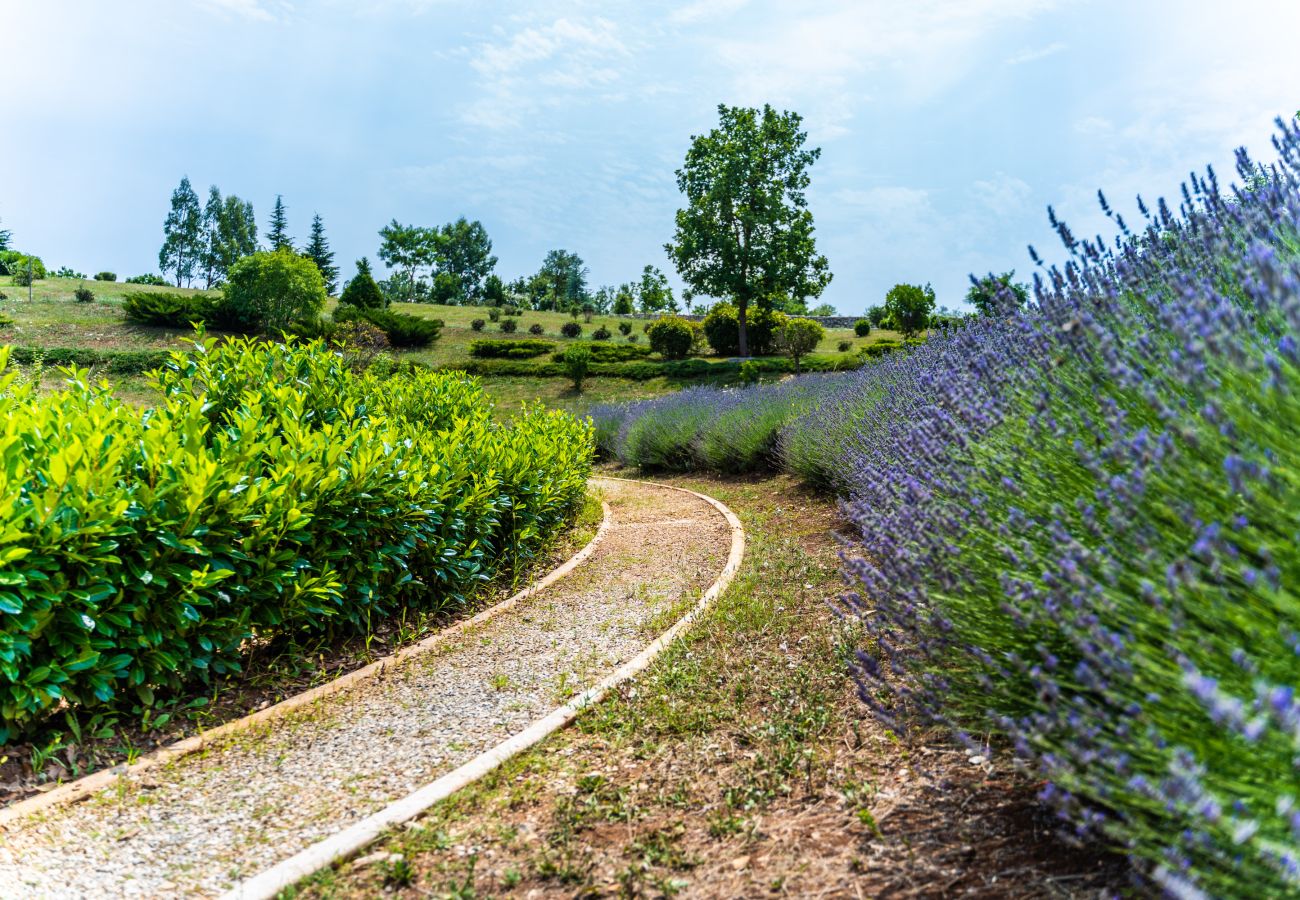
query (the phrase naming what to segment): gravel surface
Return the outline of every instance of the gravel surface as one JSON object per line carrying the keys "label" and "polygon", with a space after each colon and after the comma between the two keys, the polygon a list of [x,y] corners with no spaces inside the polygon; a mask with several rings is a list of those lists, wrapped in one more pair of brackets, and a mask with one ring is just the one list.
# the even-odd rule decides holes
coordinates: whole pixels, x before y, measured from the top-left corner
{"label": "gravel surface", "polygon": [[571,575],[496,618],[356,688],[232,737],[199,753],[125,780],[82,802],[41,812],[12,824],[0,838],[0,898],[210,896],[366,816],[492,747],[630,659],[694,603],[725,565],[731,537],[724,518],[708,504],[689,495],[653,486],[601,481],[611,508],[611,527],[594,554]]}

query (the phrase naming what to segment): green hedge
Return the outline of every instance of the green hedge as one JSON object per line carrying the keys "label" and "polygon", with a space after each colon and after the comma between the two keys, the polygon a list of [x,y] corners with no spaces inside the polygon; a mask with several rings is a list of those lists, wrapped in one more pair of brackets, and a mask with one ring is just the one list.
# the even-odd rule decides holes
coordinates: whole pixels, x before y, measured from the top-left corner
{"label": "green hedge", "polygon": [[171,292],[153,292],[135,291],[123,295],[122,308],[127,320],[138,324],[189,329],[194,324],[205,324],[213,318],[216,304],[215,299],[200,295],[187,295]]}
{"label": "green hedge", "polygon": [[470,356],[479,359],[531,359],[555,350],[559,346],[554,341],[530,339],[478,339],[470,342]]}
{"label": "green hedge", "polygon": [[393,348],[410,349],[426,347],[439,337],[443,320],[425,318],[403,313],[395,313],[388,310],[363,308],[347,304],[340,304],[332,314],[335,322],[365,321],[382,330]]}
{"label": "green hedge", "polygon": [[[357,633],[401,609],[453,607],[498,569],[534,553],[583,500],[593,449],[591,429],[566,414],[535,407],[504,425],[493,422],[491,405],[475,379],[423,371],[389,379],[352,373],[343,357],[318,343],[288,347],[242,339],[220,344],[210,338],[187,352],[173,352],[156,378],[158,403],[144,412],[79,379],[66,389],[45,395],[7,369],[0,374],[0,703],[0,743],[58,708],[151,704],[155,693],[237,669],[249,639],[327,631]],[[0,368],[11,354],[0,348]]]}
{"label": "green hedge", "polygon": [[[612,344],[592,343],[591,348],[592,362],[622,362],[645,359],[652,353],[651,348],[629,344]],[[563,360],[564,351],[559,351],[552,354],[552,360],[559,363]]]}
{"label": "green hedge", "polygon": [[[625,362],[593,362],[588,376],[618,377],[634,380],[647,380],[658,377],[682,379],[730,379],[740,376],[740,362],[733,360],[710,361],[705,359],[694,358],[675,361],[646,360]],[[473,375],[531,377],[566,377],[566,370],[561,363],[511,359],[471,359],[465,362],[439,367],[443,371],[462,371]],[[864,357],[854,354],[818,354],[805,357],[800,365],[803,372],[843,371],[860,367],[864,362]],[[794,373],[794,367],[789,358],[769,357],[752,360],[758,371],[764,373]]]}
{"label": "green hedge", "polygon": [[169,358],[169,350],[105,351],[86,348],[60,348],[12,347],[9,353],[9,360],[20,365],[31,365],[39,362],[47,366],[60,367],[95,368],[112,374],[131,375],[146,373],[162,366]]}

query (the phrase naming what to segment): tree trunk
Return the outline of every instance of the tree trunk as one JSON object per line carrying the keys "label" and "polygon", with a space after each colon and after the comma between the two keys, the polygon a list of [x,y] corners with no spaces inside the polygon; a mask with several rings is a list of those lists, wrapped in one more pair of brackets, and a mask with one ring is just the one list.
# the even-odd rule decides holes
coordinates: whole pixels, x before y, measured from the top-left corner
{"label": "tree trunk", "polygon": [[747,298],[738,298],[738,354],[741,358],[745,358],[749,357],[748,348],[747,323],[747,309],[748,303]]}

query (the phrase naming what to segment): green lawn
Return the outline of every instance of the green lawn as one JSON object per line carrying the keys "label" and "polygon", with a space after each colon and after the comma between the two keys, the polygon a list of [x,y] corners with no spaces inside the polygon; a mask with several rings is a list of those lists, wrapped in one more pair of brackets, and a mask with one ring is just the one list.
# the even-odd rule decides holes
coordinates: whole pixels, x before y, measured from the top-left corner
{"label": "green lawn", "polygon": [[[127,324],[120,309],[123,295],[134,291],[200,293],[204,291],[52,277],[35,282],[29,302],[27,288],[14,285],[12,277],[0,277],[0,310],[14,321],[0,332],[0,343],[34,347],[84,347],[99,350],[168,349],[187,336],[188,331]],[[400,354],[433,366],[455,366],[469,359],[469,342],[481,338],[531,338],[527,328],[535,323],[542,325],[546,338],[564,343],[571,340],[560,336],[560,326],[575,319],[563,312],[527,311],[513,320],[519,324],[514,334],[503,333],[484,308],[419,304],[398,304],[394,311],[443,320],[444,327],[438,340],[427,349]],[[489,393],[496,399],[504,416],[524,402],[538,400],[550,406],[580,412],[593,403],[634,400],[670,393],[690,383],[662,377],[643,381],[604,377],[589,378],[580,394],[564,378],[489,376],[482,378]],[[630,322],[639,345],[647,344],[643,328],[648,320],[596,315],[590,323],[579,317],[584,334],[575,340],[591,340],[591,333],[603,324],[612,334],[611,343],[628,342],[618,330],[619,322]],[[819,353],[837,353],[840,341],[849,341],[853,351],[880,340],[901,338],[896,332],[876,331],[866,338],[856,338],[850,329],[832,329],[818,348]],[[143,377],[115,377],[110,379],[124,398],[143,405],[149,403],[152,396]],[[84,283],[96,296],[92,303],[77,303],[74,293]],[[482,332],[472,331],[470,322],[479,317],[487,322]],[[46,373],[45,384],[52,387],[60,380],[56,372]],[[326,311],[332,311],[337,302],[331,298]]]}

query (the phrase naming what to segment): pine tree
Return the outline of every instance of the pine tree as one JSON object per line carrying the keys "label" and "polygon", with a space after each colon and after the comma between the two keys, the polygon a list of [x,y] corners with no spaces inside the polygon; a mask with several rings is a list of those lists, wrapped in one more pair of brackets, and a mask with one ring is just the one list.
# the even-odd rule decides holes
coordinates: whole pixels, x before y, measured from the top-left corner
{"label": "pine tree", "polygon": [[292,243],[287,234],[287,209],[283,203],[282,196],[277,194],[275,205],[271,217],[267,237],[270,250],[293,249]]}
{"label": "pine tree", "polygon": [[202,253],[202,214],[198,198],[187,177],[183,177],[171,198],[171,209],[164,223],[164,242],[159,254],[159,264],[163,273],[174,272],[177,288],[191,281]]}
{"label": "pine tree", "polygon": [[306,256],[314,261],[320,271],[326,286],[327,293],[333,296],[336,292],[339,269],[333,265],[334,253],[329,247],[328,241],[324,234],[323,222],[319,214],[314,214],[312,222],[309,242],[305,252]]}
{"label": "pine tree", "polygon": [[10,241],[12,236],[12,232],[6,229],[0,227],[0,251],[5,251],[9,249]]}
{"label": "pine tree", "polygon": [[379,309],[384,307],[385,301],[382,292],[372,276],[368,260],[364,257],[357,262],[357,275],[347,283],[340,297],[339,304],[347,304],[366,309]]}

